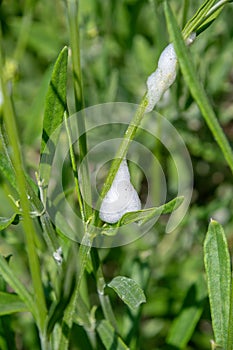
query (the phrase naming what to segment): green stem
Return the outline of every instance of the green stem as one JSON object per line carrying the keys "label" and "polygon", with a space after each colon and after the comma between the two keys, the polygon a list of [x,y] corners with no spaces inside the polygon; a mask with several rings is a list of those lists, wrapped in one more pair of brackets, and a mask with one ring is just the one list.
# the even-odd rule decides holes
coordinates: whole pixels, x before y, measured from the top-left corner
{"label": "green stem", "polygon": [[73,318],[76,308],[76,306],[80,290],[80,285],[84,274],[91,248],[94,237],[95,236],[91,234],[87,232],[86,232],[82,240],[79,251],[80,262],[80,266],[79,275],[76,288],[69,304],[65,311],[62,323],[62,327],[61,338],[60,338],[58,350],[64,350],[68,349],[69,344],[69,340],[73,322]]}
{"label": "green stem", "polygon": [[8,136],[12,149],[12,162],[14,166],[18,183],[18,186],[23,219],[23,227],[25,232],[25,236],[30,270],[31,274],[36,305],[37,305],[38,318],[37,320],[38,326],[42,331],[44,328],[46,315],[47,313],[41,277],[39,260],[36,252],[35,241],[36,232],[30,215],[30,208],[28,199],[26,179],[25,179],[19,140],[12,103],[6,87],[7,82],[4,76],[3,66],[2,51],[0,53],[0,68],[1,84],[4,102],[3,109],[3,115]]}
{"label": "green stem", "polygon": [[70,130],[68,124],[67,114],[65,111],[65,125],[67,133],[69,145],[70,157],[72,169],[74,177],[75,183],[76,192],[80,208],[80,211],[83,223],[85,223],[85,216],[84,211],[81,194],[79,186],[78,176],[77,169],[74,152],[72,143],[71,138]]}
{"label": "green stem", "polygon": [[110,300],[108,295],[106,295],[104,290],[106,285],[105,278],[104,278],[102,266],[99,258],[98,251],[96,248],[92,248],[91,253],[92,263],[94,270],[95,276],[97,283],[97,289],[101,306],[104,314],[104,316],[112,325],[116,331],[117,332],[118,332],[118,328],[117,323],[111,304]]}
{"label": "green stem", "polygon": [[85,129],[85,124],[84,101],[82,80],[82,76],[80,58],[80,38],[79,34],[78,11],[78,0],[67,0],[67,5],[68,17],[70,36],[70,42],[72,54],[73,77],[74,85],[75,101],[76,107],[76,111],[79,112],[77,120],[79,134],[80,136],[78,142],[79,144],[80,164],[83,160],[83,166],[81,167],[81,171],[83,194],[83,207],[86,221],[88,220],[92,214],[91,204],[92,200],[90,180],[88,165],[85,159],[87,152],[87,143]]}
{"label": "green stem", "polygon": [[116,153],[114,160],[113,160],[107,177],[101,192],[100,199],[99,203],[97,205],[97,209],[98,209],[101,201],[107,193],[108,192],[110,188],[121,163],[122,159],[125,157],[131,143],[134,138],[138,128],[143,118],[147,104],[146,94],[143,98],[141,103],[138,108],[127,129],[125,132],[123,139]]}

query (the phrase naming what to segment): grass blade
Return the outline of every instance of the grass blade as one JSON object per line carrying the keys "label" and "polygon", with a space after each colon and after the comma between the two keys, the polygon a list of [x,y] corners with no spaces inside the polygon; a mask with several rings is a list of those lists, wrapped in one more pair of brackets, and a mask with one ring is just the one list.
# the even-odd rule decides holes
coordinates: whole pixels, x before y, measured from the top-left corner
{"label": "grass blade", "polygon": [[204,259],[207,278],[208,289],[210,304],[212,321],[215,338],[216,343],[226,349],[227,341],[228,326],[230,303],[231,274],[230,259],[226,238],[223,229],[219,223],[212,220],[209,225],[206,237],[204,243]]}
{"label": "grass blade", "polygon": [[193,97],[198,105],[207,124],[209,128],[217,142],[231,170],[233,173],[233,155],[232,150],[226,137],[220,125],[219,124],[212,107],[210,103],[203,87],[197,77],[198,77],[191,55],[183,40],[181,32],[178,27],[176,20],[167,2],[165,2],[165,11],[167,24],[170,36],[173,42],[184,78],[188,86]]}
{"label": "grass blade", "polygon": [[133,309],[137,309],[141,303],[147,302],[143,291],[135,281],[129,278],[122,276],[116,276],[111,282],[107,284],[107,286],[113,289],[118,295],[122,300],[125,303],[131,308]]}

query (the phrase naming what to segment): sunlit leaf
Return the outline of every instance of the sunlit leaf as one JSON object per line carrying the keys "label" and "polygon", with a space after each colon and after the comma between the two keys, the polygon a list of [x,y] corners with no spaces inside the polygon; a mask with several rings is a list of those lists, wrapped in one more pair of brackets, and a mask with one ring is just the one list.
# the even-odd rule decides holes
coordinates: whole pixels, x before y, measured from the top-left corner
{"label": "sunlit leaf", "polygon": [[134,222],[139,222],[139,224],[143,224],[148,221],[152,219],[153,217],[158,216],[164,214],[168,214],[172,212],[178,208],[181,204],[182,203],[184,198],[182,197],[177,197],[169,202],[162,205],[162,206],[150,208],[133,212],[127,213],[122,217],[120,221],[119,226],[125,225]]}
{"label": "sunlit leaf", "polygon": [[138,284],[133,280],[129,278],[122,276],[116,276],[111,282],[106,285],[111,288],[115,291],[125,304],[127,304],[130,308],[134,309],[138,308],[140,304],[146,302],[145,294]]}

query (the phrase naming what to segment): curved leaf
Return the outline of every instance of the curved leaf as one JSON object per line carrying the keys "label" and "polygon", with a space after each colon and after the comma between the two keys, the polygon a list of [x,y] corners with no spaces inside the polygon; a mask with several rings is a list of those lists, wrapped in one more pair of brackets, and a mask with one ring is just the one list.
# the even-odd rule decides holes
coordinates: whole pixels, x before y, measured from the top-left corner
{"label": "curved leaf", "polygon": [[125,303],[131,308],[133,309],[137,309],[141,303],[145,303],[146,301],[145,295],[143,291],[137,283],[133,280],[129,278],[122,276],[116,276],[111,282],[107,284],[107,286],[113,289],[118,295],[122,300]]}
{"label": "curved leaf", "polygon": [[153,217],[158,216],[162,214],[168,214],[172,212],[178,208],[181,204],[185,198],[182,196],[174,199],[167,203],[163,204],[163,205],[158,207],[154,207],[146,209],[133,212],[127,213],[122,217],[118,226],[120,226],[128,224],[133,222],[137,222],[141,225],[153,218]]}

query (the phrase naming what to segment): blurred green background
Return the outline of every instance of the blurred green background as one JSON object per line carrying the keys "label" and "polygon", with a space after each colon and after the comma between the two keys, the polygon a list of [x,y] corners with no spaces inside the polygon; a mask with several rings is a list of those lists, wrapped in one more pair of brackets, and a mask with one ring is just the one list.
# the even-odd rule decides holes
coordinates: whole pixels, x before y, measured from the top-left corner
{"label": "blurred green background", "polygon": [[[214,218],[223,224],[231,251],[233,243],[233,191],[231,174],[221,153],[205,123],[184,82],[179,72],[177,80],[172,88],[169,103],[158,110],[173,124],[185,141],[191,157],[194,174],[194,183],[192,203],[183,221],[173,233],[164,235],[167,218],[162,218],[149,233],[139,240],[127,246],[101,251],[107,281],[117,274],[133,277],[145,288],[147,302],[142,308],[139,330],[137,333],[138,349],[177,349],[168,344],[168,335],[174,321],[185,307],[190,307],[195,302],[192,285],[204,276],[202,245],[210,218]],[[106,102],[120,102],[139,103],[145,91],[147,77],[155,69],[157,60],[162,50],[169,42],[163,10],[162,1],[150,0],[80,0],[80,12],[81,58],[86,107]],[[8,73],[12,78],[12,91],[22,149],[26,166],[32,177],[38,168],[40,143],[45,97],[53,64],[59,52],[64,45],[69,45],[69,35],[64,1],[28,0],[2,0],[0,7],[0,16]],[[233,8],[229,5],[209,28],[197,38],[191,50],[200,76],[220,122],[229,140],[233,143],[233,27],[232,23]],[[0,318],[0,348],[5,349],[3,339],[7,333],[15,339],[11,348],[17,345],[17,349],[39,349],[37,334],[29,314]],[[29,278],[21,223],[3,232],[0,237],[0,253],[13,254],[14,264],[22,280],[27,284]],[[210,349],[210,339],[213,338],[208,301],[205,297],[200,307],[201,317],[192,336],[185,349]],[[187,12],[184,7],[185,1],[169,1],[181,26],[192,16],[202,1],[190,0]],[[0,175],[0,216],[12,215],[12,203],[7,194],[12,193],[7,180]],[[111,293],[121,330],[126,338],[130,327],[130,311]],[[73,333],[71,349],[88,349],[87,339],[81,327],[76,325]],[[70,111],[74,112],[74,106],[70,70],[68,88],[68,100]],[[87,276],[90,280],[89,292],[94,303],[97,302],[91,276]],[[166,156],[162,151],[159,155],[162,164],[166,164]],[[10,323],[12,329],[5,329],[6,321]],[[172,176],[167,169],[166,177]],[[188,296],[183,304],[189,290]]]}

